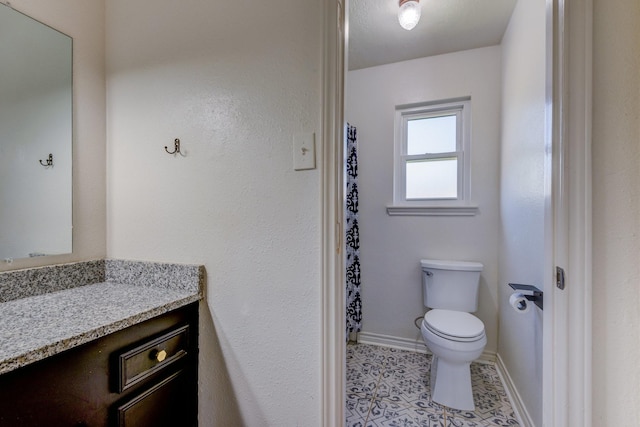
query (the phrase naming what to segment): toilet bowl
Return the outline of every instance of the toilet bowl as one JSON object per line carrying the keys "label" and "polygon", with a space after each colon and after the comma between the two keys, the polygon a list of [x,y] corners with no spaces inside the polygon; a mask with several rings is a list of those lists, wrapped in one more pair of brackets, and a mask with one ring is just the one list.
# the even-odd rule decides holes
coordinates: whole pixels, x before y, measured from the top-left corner
{"label": "toilet bowl", "polygon": [[446,310],[433,309],[425,314],[421,327],[422,335],[426,345],[433,354],[430,379],[430,386],[433,401],[452,408],[464,410],[474,410],[474,404],[470,372],[470,363],[481,355],[486,345],[487,341],[483,323],[477,318],[469,313]]}

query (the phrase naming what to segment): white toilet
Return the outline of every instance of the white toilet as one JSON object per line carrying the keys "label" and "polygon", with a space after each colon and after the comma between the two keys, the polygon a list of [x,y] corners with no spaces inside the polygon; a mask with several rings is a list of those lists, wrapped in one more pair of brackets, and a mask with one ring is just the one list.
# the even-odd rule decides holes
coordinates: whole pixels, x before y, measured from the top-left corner
{"label": "white toilet", "polygon": [[432,400],[448,407],[463,410],[474,410],[470,370],[470,363],[482,354],[487,341],[482,321],[470,313],[475,312],[478,306],[479,280],[483,265],[477,262],[434,260],[421,260],[424,305],[431,309],[425,314],[421,327],[422,335],[426,345],[433,354],[430,380]]}

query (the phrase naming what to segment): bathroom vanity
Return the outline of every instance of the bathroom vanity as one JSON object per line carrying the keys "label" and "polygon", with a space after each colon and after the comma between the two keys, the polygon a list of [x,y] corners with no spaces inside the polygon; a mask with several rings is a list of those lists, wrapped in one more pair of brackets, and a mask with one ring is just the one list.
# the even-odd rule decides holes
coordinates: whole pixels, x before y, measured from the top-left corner
{"label": "bathroom vanity", "polygon": [[198,302],[202,296],[204,269],[200,266],[148,263],[114,260],[102,260],[12,272],[0,273],[0,390],[0,426],[197,426]]}

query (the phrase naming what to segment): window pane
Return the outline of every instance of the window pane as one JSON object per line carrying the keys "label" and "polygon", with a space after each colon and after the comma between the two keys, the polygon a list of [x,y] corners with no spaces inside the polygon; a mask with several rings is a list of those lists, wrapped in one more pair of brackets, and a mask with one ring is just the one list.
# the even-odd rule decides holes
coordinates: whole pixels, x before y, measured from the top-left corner
{"label": "window pane", "polygon": [[443,198],[457,198],[457,158],[447,158],[443,159],[436,159],[406,162],[406,199],[420,199]]}
{"label": "window pane", "polygon": [[415,119],[411,119],[407,121],[407,155],[431,153],[453,152],[456,151],[456,128],[457,115],[448,115],[444,116]]}

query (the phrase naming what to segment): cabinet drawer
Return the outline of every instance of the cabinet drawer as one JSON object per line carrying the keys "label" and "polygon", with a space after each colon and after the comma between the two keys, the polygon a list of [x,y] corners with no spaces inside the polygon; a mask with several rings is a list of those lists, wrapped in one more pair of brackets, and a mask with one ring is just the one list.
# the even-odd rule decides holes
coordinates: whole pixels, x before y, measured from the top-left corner
{"label": "cabinet drawer", "polygon": [[122,392],[127,389],[165,369],[174,364],[179,360],[187,356],[189,349],[189,325],[184,325],[155,338],[141,343],[135,347],[117,355],[117,392]]}
{"label": "cabinet drawer", "polygon": [[179,370],[152,387],[116,406],[115,423],[116,427],[137,427],[144,426],[165,427],[188,426],[195,425],[195,414],[197,414],[197,407],[193,404],[193,400],[186,400],[191,396],[185,393],[184,383],[188,380],[189,376],[184,370]]}

